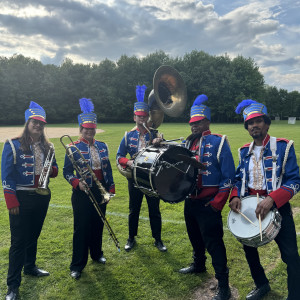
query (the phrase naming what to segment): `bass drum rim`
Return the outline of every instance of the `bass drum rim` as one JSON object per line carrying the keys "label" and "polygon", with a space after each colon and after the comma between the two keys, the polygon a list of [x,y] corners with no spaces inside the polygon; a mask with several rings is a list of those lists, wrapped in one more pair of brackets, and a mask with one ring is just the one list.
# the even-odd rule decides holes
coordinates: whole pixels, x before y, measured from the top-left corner
{"label": "bass drum rim", "polygon": [[[186,177],[184,177],[180,183],[180,184],[188,182],[189,186],[187,190],[175,197],[179,193],[162,193],[162,183],[157,183],[158,165],[162,162],[169,162],[162,159],[166,157],[171,153],[174,152],[176,153],[178,149],[180,149],[179,153],[181,154],[183,153],[191,157],[195,155],[189,150],[179,145],[168,145],[163,147],[157,148],[153,146],[149,146],[140,151],[140,152],[136,157],[134,162],[133,173],[133,178],[137,188],[139,188],[144,194],[155,197],[158,197],[167,203],[178,203],[184,201],[189,195],[193,190],[196,183],[197,173],[198,175],[198,169],[195,168],[180,160],[175,157],[169,158],[171,162],[182,164],[182,168],[184,166],[192,168],[190,172],[188,169],[188,174],[182,175]],[[141,158],[147,151],[152,153],[158,153],[153,160],[151,166],[148,170],[148,177],[150,190],[146,188],[140,183],[139,172],[137,169],[140,168],[138,165]],[[160,180],[161,178],[166,179],[161,174]],[[191,177],[187,181],[187,177]],[[192,176],[190,174],[193,172]]]}

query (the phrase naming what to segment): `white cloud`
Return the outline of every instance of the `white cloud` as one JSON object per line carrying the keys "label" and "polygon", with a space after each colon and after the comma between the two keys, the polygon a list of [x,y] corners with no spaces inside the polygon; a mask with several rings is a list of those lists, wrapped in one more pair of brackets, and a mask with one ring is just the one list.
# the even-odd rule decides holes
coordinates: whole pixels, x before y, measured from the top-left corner
{"label": "white cloud", "polygon": [[96,62],[106,58],[114,60],[119,58],[122,54],[133,55],[146,55],[160,49],[173,56],[181,56],[193,50],[202,50],[214,55],[229,53],[232,57],[239,55],[252,58],[263,68],[274,66],[265,74],[267,83],[271,84],[275,81],[281,87],[294,87],[281,77],[292,79],[295,87],[299,88],[298,77],[296,71],[297,62],[294,58],[298,55],[299,43],[299,23],[296,12],[299,7],[289,0],[287,5],[278,0],[252,1],[234,1],[224,3],[219,0],[209,1],[187,0],[168,1],[154,0],[80,0],[74,1],[46,0],[42,1],[36,0],[4,0],[0,14],[0,55],[6,56],[17,53],[43,60],[43,62],[59,63],[65,56],[79,62]]}

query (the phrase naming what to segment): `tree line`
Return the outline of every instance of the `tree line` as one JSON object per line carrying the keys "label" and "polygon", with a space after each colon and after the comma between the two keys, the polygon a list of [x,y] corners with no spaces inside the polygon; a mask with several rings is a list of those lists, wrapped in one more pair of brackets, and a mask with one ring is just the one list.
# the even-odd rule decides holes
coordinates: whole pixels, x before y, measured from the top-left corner
{"label": "tree line", "polygon": [[187,87],[188,102],[184,113],[178,118],[165,117],[165,122],[186,122],[189,118],[190,108],[197,95],[205,93],[208,97],[207,105],[211,108],[212,122],[237,122],[241,120],[241,116],[237,116],[234,112],[236,106],[242,99],[252,99],[266,104],[271,117],[285,118],[289,116],[300,117],[300,93],[296,91],[291,92],[272,86],[265,85],[264,78],[254,60],[241,56],[231,59],[227,55],[213,56],[201,51],[193,51],[181,57],[171,57],[162,51],[158,51],[141,58],[123,55],[116,62],[106,59],[96,64],[78,64],[67,58],[58,66],[49,64],[45,65],[38,60],[18,55],[10,57],[0,57],[0,105],[0,125],[20,124],[24,123],[24,112],[28,107],[30,101],[34,101],[43,106],[47,114],[47,122],[52,123],[67,123],[77,121],[77,115],[81,112],[78,100],[83,97],[92,99],[100,122],[131,122],[133,113],[133,103],[136,102],[135,91],[135,86],[145,84],[147,87],[145,101],[153,87],[153,76],[158,67],[162,65],[169,65],[178,70]]}

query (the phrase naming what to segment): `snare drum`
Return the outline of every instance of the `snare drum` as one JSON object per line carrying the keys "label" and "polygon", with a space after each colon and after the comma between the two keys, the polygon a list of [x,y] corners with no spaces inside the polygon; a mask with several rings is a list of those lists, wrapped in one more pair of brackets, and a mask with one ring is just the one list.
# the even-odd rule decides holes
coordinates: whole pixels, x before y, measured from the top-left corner
{"label": "snare drum", "polygon": [[[240,214],[231,210],[228,216],[227,223],[228,227],[232,234],[236,237],[238,241],[245,245],[253,247],[258,247],[266,244],[273,240],[277,235],[281,227],[281,216],[277,209],[272,209],[261,222],[262,232],[262,240],[261,242],[259,221],[256,216],[255,212],[257,205],[257,197],[253,195],[241,198],[241,212],[252,221],[255,225],[252,224],[247,220]],[[265,198],[260,197],[260,201]]]}
{"label": "snare drum", "polygon": [[198,173],[198,169],[181,160],[178,154],[182,154],[187,156],[192,157],[193,153],[189,150],[183,147],[176,145],[165,145],[165,146],[158,148],[151,146],[147,147],[139,152],[134,161],[133,170],[133,175],[135,186],[141,190],[145,194],[150,196],[159,197],[164,201],[170,203],[177,203],[184,200],[192,191],[196,182],[196,178]]}

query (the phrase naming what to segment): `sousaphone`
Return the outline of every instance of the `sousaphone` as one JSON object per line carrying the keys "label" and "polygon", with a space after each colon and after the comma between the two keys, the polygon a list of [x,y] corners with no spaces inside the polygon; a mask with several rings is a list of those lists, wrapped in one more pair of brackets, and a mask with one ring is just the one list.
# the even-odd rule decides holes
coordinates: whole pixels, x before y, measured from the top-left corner
{"label": "sousaphone", "polygon": [[[176,117],[180,116],[183,112],[185,108],[187,100],[187,95],[186,86],[181,76],[176,69],[170,66],[164,65],[158,68],[155,73],[153,79],[153,89],[150,93],[148,99],[149,109],[150,107],[149,115],[149,119],[147,125],[148,128],[156,129],[160,126],[164,118],[164,113],[171,117]],[[118,169],[122,175],[128,178],[132,178],[132,173],[130,168],[124,168],[117,162]]]}
{"label": "sousaphone", "polygon": [[148,125],[152,128],[156,129],[160,126],[163,121],[165,114],[171,117],[176,117],[180,116],[183,112],[185,108],[187,100],[187,93],[185,84],[181,76],[176,69],[170,66],[164,65],[158,68],[155,73],[153,79],[153,89],[150,93],[148,99],[148,103],[150,108]]}

